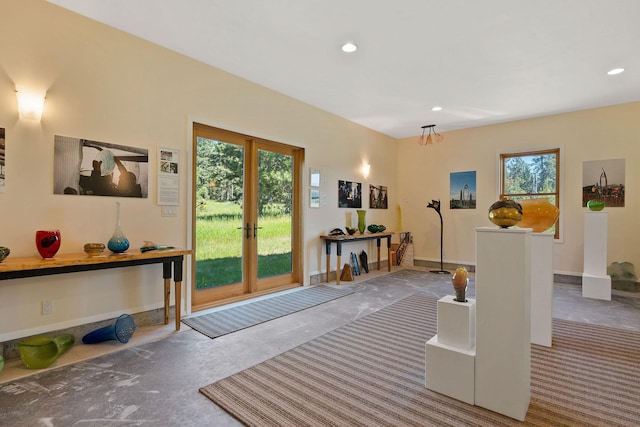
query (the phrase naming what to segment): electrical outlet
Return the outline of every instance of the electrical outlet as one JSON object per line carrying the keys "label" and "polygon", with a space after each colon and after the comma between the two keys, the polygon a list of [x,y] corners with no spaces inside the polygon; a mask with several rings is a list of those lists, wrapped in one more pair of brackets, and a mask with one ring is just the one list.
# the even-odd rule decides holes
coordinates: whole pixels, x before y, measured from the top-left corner
{"label": "electrical outlet", "polygon": [[53,302],[50,300],[46,300],[41,302],[41,311],[43,316],[50,315],[53,313]]}

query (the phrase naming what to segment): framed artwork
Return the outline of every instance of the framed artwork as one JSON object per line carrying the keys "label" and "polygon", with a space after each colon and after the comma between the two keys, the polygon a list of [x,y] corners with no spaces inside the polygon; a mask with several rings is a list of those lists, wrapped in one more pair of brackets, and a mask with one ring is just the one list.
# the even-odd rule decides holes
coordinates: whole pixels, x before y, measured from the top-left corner
{"label": "framed artwork", "polygon": [[54,139],[54,194],[77,195],[111,196],[148,198],[148,150],[140,148],[90,140],[56,135]]}
{"label": "framed artwork", "polygon": [[316,168],[311,168],[310,171],[310,186],[313,187],[319,187],[320,185],[320,170]]}
{"label": "framed artwork", "polygon": [[157,203],[162,206],[171,205],[175,206],[179,205],[180,181],[179,165],[180,153],[177,149],[166,148],[158,147],[158,160],[159,158],[157,180],[158,178],[157,193]]}
{"label": "framed artwork", "polygon": [[310,207],[313,208],[319,208],[320,206],[320,190],[318,189],[314,188],[310,189]]}
{"label": "framed artwork", "polygon": [[338,208],[362,208],[362,184],[357,182],[338,180]]}
{"label": "framed artwork", "polygon": [[476,193],[476,171],[468,171],[464,172],[454,172],[450,174],[450,209],[476,209],[477,194]]}
{"label": "framed artwork", "polygon": [[369,204],[371,209],[388,209],[387,194],[387,186],[383,186],[381,185],[377,186],[369,184],[369,188],[370,192],[369,197]]}
{"label": "framed artwork", "polygon": [[583,166],[582,206],[586,207],[589,200],[596,199],[604,201],[606,207],[625,207],[625,159],[612,159],[608,160],[584,161]]}

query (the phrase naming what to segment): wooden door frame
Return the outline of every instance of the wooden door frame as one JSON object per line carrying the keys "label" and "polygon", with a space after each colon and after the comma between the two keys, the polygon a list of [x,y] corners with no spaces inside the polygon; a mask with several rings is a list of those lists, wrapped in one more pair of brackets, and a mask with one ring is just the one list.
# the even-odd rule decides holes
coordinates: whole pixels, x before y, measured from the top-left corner
{"label": "wooden door frame", "polygon": [[[196,311],[258,296],[285,289],[302,286],[303,262],[303,235],[302,220],[303,206],[302,187],[304,156],[304,148],[294,146],[244,134],[193,121],[191,128],[192,136],[191,181],[190,202],[192,207],[191,212],[191,239],[194,252],[192,258],[190,273],[192,278],[191,283],[190,311]],[[246,281],[247,276],[257,278],[257,263],[251,262],[244,263],[243,279],[242,283],[224,286],[207,290],[206,298],[196,298],[196,211],[194,207],[196,202],[197,138],[204,133],[212,134],[212,139],[218,139],[241,145],[245,148],[245,158],[247,162],[257,165],[257,155],[259,147],[264,146],[268,147],[273,151],[291,154],[294,158],[294,167],[292,231],[292,272],[288,283],[280,283],[277,279],[260,279],[268,284],[266,289],[259,288],[257,280]],[[257,198],[257,189],[258,171],[256,167],[251,167],[244,184],[244,191],[245,197]],[[250,212],[251,208],[246,202],[243,206],[243,223],[257,224],[257,210]],[[252,244],[247,254],[257,260],[257,244]],[[243,238],[243,246],[247,240]],[[202,295],[202,291],[197,291]]]}

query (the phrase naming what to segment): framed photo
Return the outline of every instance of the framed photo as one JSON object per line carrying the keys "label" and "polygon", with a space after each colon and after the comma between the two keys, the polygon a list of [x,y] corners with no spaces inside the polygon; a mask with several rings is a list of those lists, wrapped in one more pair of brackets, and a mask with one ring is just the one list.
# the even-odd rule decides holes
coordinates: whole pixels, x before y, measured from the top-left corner
{"label": "framed photo", "polygon": [[338,180],[338,207],[343,208],[362,208],[362,184],[357,182]]}
{"label": "framed photo", "polygon": [[159,161],[158,165],[157,186],[157,204],[163,206],[175,206],[179,205],[179,197],[180,181],[179,164],[180,154],[179,150],[175,149],[158,147],[158,157]]}
{"label": "framed photo", "polygon": [[320,170],[316,168],[311,168],[310,171],[310,186],[313,187],[319,187],[320,185]]}
{"label": "framed photo", "polygon": [[468,171],[464,172],[454,172],[450,174],[450,209],[476,209],[477,196],[476,191],[476,171]]}
{"label": "framed photo", "polygon": [[320,190],[318,189],[312,189],[314,188],[310,189],[310,207],[313,208],[319,208],[320,206]]}
{"label": "framed photo", "polygon": [[370,192],[369,197],[369,204],[371,209],[387,209],[388,207],[387,186],[378,185],[378,186],[369,184],[369,188]]}
{"label": "framed photo", "polygon": [[54,140],[54,194],[108,196],[148,198],[148,150],[146,149],[85,139],[55,135]]}
{"label": "framed photo", "polygon": [[625,159],[613,159],[611,160],[583,161],[583,168],[582,206],[586,207],[589,200],[596,199],[604,201],[606,207],[625,207]]}

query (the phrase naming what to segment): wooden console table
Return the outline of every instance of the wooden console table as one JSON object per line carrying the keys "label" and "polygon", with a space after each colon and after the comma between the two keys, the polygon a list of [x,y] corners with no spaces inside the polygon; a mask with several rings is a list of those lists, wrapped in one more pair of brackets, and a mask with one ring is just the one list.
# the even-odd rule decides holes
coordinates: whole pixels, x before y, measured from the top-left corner
{"label": "wooden console table", "polygon": [[192,254],[192,250],[168,249],[154,250],[142,253],[138,250],[130,250],[122,254],[106,253],[91,257],[84,253],[56,255],[54,258],[48,259],[37,257],[8,258],[0,263],[0,280],[4,280],[67,273],[97,270],[151,264],[163,264],[164,294],[164,323],[169,324],[170,290],[170,283],[172,276],[172,265],[175,288],[175,322],[176,330],[180,330],[181,313],[180,315],[183,268],[183,259],[185,255]]}
{"label": "wooden console table", "polygon": [[337,261],[336,284],[340,284],[341,253],[342,255],[342,244],[351,242],[376,239],[377,243],[377,269],[380,270],[380,255],[381,239],[385,238],[387,240],[388,262],[388,271],[391,271],[391,236],[395,233],[391,232],[380,232],[376,233],[372,233],[348,235],[321,235],[320,238],[325,240],[326,250],[326,281],[329,282],[330,266],[331,243],[336,243],[337,247]]}

